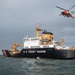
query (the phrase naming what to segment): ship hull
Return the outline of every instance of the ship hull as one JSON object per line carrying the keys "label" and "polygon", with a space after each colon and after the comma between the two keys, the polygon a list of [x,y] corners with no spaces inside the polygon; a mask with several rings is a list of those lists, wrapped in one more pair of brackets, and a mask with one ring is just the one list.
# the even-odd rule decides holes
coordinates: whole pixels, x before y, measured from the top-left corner
{"label": "ship hull", "polygon": [[43,48],[40,48],[36,49],[22,49],[21,53],[19,54],[23,57],[35,58],[39,57],[40,58],[45,58],[58,59],[74,59],[75,57],[75,50],[57,50],[54,48],[47,48],[41,49]]}
{"label": "ship hull", "polygon": [[[18,53],[14,54],[9,52],[11,51],[7,50],[2,50],[2,51],[4,55],[4,56],[9,57],[20,57],[33,58],[37,58],[37,57],[41,58],[45,58],[58,59],[75,59],[75,50],[57,50],[54,48],[32,48],[30,49],[23,49],[19,52],[21,53]],[[11,56],[11,54],[12,54],[12,55]]]}
{"label": "ship hull", "polygon": [[6,57],[20,57],[20,52],[15,53],[15,52],[8,50],[2,50],[3,55]]}

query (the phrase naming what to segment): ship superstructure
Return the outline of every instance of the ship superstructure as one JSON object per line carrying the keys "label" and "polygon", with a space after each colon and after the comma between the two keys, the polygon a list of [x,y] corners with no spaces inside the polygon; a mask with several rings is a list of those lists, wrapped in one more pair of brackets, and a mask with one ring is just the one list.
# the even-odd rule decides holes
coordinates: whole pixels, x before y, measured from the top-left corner
{"label": "ship superstructure", "polygon": [[48,32],[45,30],[43,31],[41,37],[40,35],[40,31],[41,31],[43,30],[39,28],[40,26],[36,28],[36,37],[32,38],[27,37],[25,38],[24,39],[24,47],[22,47],[27,49],[28,48],[53,48],[51,47],[58,49],[58,50],[61,49],[69,49],[69,47],[66,47],[64,44],[65,40],[64,42],[64,39],[61,39],[62,43],[61,41],[61,45],[60,42],[55,41],[54,38],[53,33],[49,32]]}

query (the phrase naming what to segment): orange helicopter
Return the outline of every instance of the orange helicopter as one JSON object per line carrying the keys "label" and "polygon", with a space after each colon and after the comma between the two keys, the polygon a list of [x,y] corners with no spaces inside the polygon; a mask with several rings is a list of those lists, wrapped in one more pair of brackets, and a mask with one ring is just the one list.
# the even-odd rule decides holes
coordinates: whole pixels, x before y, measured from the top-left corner
{"label": "orange helicopter", "polygon": [[56,7],[65,11],[61,12],[62,13],[58,16],[62,16],[61,15],[65,17],[65,16],[69,18],[70,17],[75,18],[75,15],[72,14],[75,13],[74,11],[70,11],[74,6],[75,8],[75,5],[74,5],[69,9],[67,10],[63,8],[56,6]]}

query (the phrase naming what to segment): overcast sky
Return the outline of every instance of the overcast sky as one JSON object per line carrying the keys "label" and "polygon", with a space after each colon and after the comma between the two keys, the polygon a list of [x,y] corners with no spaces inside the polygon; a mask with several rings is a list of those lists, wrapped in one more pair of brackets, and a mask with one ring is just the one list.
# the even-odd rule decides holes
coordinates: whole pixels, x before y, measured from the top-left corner
{"label": "overcast sky", "polygon": [[[15,42],[20,44],[23,43],[23,39],[26,35],[27,33],[29,37],[35,37],[35,29],[40,21],[41,27],[41,28],[54,33],[54,39],[58,41],[60,41],[61,38],[64,38],[66,43],[66,45],[71,46],[75,46],[75,19],[63,17],[64,16],[59,16],[59,15],[63,10],[57,8],[54,6],[59,6],[63,8],[68,9],[74,5],[75,5],[75,0],[0,0],[0,50],[2,50],[3,46],[6,49],[11,49],[11,45]],[[75,8],[72,8],[74,9],[70,9],[73,11],[75,11]],[[0,51],[1,55],[3,53]]]}

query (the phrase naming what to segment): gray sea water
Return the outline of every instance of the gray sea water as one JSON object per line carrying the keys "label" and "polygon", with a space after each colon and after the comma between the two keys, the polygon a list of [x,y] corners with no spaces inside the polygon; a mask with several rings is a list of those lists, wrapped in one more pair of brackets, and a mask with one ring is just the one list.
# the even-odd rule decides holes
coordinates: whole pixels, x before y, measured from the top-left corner
{"label": "gray sea water", "polygon": [[35,58],[36,59],[28,58],[5,58],[4,56],[0,56],[0,75],[75,75],[75,59],[71,60],[64,60],[50,59],[45,59],[37,58],[39,59]]}

